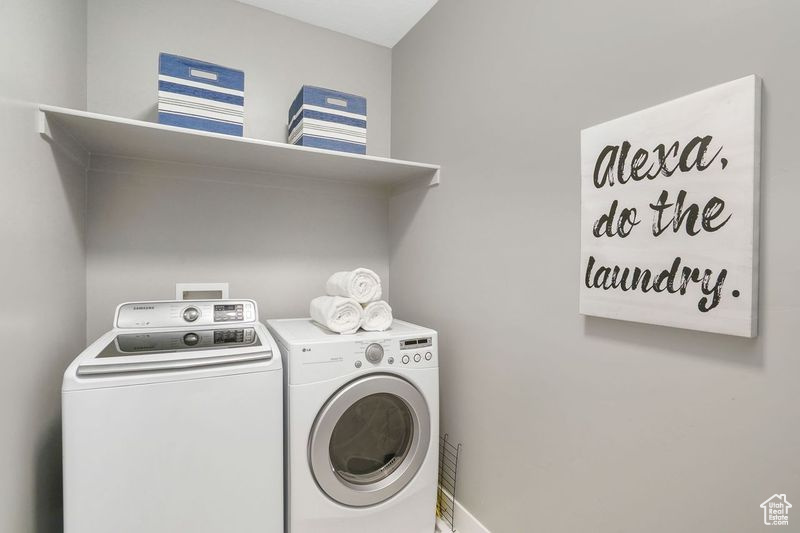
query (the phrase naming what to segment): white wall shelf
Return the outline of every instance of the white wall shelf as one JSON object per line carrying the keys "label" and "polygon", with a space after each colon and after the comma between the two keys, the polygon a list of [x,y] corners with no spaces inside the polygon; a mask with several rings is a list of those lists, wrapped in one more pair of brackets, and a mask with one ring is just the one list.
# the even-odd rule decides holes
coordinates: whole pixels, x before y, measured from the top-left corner
{"label": "white wall shelf", "polygon": [[343,181],[394,188],[415,184],[438,185],[440,178],[440,166],[378,157],[350,154],[297,146],[282,143],[206,132],[40,104],[40,133],[88,167],[91,155],[113,156],[193,164],[224,168]]}

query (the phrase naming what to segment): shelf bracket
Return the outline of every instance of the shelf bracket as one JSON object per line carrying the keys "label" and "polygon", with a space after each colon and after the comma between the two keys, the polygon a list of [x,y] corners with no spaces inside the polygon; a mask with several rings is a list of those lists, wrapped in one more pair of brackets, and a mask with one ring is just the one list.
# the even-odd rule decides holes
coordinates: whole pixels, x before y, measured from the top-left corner
{"label": "shelf bracket", "polygon": [[430,181],[429,186],[430,187],[438,186],[440,183],[440,178],[441,170],[440,168],[435,171],[435,172]]}
{"label": "shelf bracket", "polygon": [[75,162],[80,165],[85,169],[89,167],[90,154],[88,150],[73,136],[66,131],[57,121],[48,116],[46,112],[40,109],[39,111],[38,130],[39,134],[49,143]]}

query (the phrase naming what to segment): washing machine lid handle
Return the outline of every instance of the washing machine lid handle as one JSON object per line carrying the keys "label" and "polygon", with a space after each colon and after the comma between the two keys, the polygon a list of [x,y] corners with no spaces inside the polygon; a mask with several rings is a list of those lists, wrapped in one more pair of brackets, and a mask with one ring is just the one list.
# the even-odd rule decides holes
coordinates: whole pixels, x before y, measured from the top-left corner
{"label": "washing machine lid handle", "polygon": [[113,374],[143,373],[173,371],[187,371],[197,369],[227,365],[246,364],[271,360],[273,356],[271,351],[267,351],[259,350],[209,356],[172,358],[168,357],[156,359],[142,357],[135,361],[127,360],[119,362],[115,361],[99,361],[95,359],[80,364],[76,370],[79,377],[103,376]]}

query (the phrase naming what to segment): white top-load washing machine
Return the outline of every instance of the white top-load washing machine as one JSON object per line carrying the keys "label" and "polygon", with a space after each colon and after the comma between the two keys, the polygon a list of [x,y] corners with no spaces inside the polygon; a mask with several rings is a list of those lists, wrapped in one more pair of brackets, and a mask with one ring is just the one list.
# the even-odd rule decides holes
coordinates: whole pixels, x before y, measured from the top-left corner
{"label": "white top-load washing machine", "polygon": [[255,302],[248,300],[129,302],[117,307],[114,328],[88,347],[67,369],[62,385],[63,423],[64,517],[66,533],[283,533],[283,382],[281,358],[273,338],[259,321]]}
{"label": "white top-load washing machine", "polygon": [[267,324],[282,350],[286,377],[287,529],[290,533],[428,533],[434,532],[437,483],[439,411],[437,332],[396,319],[388,331],[342,335],[330,332],[307,319],[269,320]]}

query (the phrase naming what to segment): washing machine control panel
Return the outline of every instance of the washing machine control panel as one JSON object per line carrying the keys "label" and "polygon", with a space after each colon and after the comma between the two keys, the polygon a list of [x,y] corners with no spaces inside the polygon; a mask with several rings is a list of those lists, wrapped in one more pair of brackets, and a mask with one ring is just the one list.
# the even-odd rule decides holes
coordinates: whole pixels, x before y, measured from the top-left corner
{"label": "washing machine control panel", "polygon": [[134,355],[141,355],[171,352],[189,351],[248,346],[262,346],[254,327],[228,328],[169,331],[158,331],[120,334],[99,353],[98,358],[120,357]]}
{"label": "washing machine control panel", "polygon": [[122,304],[117,309],[115,325],[119,329],[134,328],[149,328],[174,327],[246,323],[256,322],[258,318],[256,303],[251,300],[189,300],[187,301],[168,301],[134,302]]}

